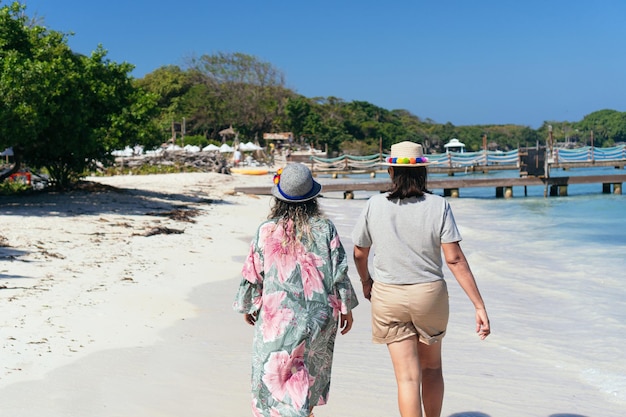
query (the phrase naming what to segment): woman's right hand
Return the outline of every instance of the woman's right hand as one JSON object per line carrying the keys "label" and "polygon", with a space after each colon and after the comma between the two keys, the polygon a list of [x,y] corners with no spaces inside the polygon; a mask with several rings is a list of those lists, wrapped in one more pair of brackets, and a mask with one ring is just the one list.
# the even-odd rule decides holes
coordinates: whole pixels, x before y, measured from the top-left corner
{"label": "woman's right hand", "polygon": [[371,298],[371,293],[373,282],[372,278],[370,277],[369,279],[365,281],[361,281],[363,290],[364,297],[368,300],[372,299]]}
{"label": "woman's right hand", "polygon": [[253,326],[255,325],[257,318],[257,313],[249,314],[245,313],[247,314],[244,314],[244,318],[245,322]]}
{"label": "woman's right hand", "polygon": [[341,334],[343,335],[350,331],[351,327],[352,327],[353,319],[352,311],[351,311],[347,313],[349,314],[341,314],[340,317],[339,327],[341,330]]}

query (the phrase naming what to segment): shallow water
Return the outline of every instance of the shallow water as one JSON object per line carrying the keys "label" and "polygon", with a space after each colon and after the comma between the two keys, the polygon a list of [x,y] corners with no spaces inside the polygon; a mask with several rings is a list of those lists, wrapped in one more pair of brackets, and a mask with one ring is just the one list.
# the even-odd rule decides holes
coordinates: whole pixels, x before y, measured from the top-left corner
{"label": "shallow water", "polygon": [[[512,199],[497,199],[474,188],[472,197],[462,189],[462,198],[449,200],[463,237],[462,245],[485,299],[493,326],[493,333],[488,340],[489,355],[478,373],[498,376],[500,388],[520,391],[511,397],[511,410],[517,409],[520,396],[525,398],[526,415],[548,416],[550,412],[583,413],[587,408],[603,416],[622,416],[626,405],[626,319],[624,273],[626,269],[626,196],[602,194],[600,184],[571,189],[568,197],[543,198],[543,190],[536,196],[522,197],[523,191]],[[468,365],[455,362],[455,354],[463,352],[467,328],[468,301],[446,270],[453,307],[449,333],[444,346],[451,358],[451,367]],[[321,199],[326,214],[335,222],[347,251],[351,253],[350,231],[368,195],[361,194],[354,200],[345,200],[337,193]],[[469,374],[461,371],[456,380],[465,380]],[[358,279],[351,263],[352,279]]]}

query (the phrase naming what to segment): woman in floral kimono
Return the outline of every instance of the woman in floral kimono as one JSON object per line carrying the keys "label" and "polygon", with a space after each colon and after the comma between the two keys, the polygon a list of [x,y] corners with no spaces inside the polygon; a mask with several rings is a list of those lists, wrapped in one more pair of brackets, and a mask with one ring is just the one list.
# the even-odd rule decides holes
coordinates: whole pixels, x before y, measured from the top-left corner
{"label": "woman in floral kimono", "polygon": [[310,171],[304,164],[294,163],[288,165],[275,176],[272,192],[275,198],[269,219],[261,224],[251,244],[250,251],[242,270],[243,277],[234,304],[234,309],[243,314],[246,322],[255,326],[252,365],[252,407],[254,416],[275,417],[305,417],[311,415],[314,406],[325,404],[328,398],[335,338],[339,325],[343,335],[352,327],[352,309],[359,303],[347,274],[347,258],[333,223],[322,216],[316,199],[322,186],[313,179]]}

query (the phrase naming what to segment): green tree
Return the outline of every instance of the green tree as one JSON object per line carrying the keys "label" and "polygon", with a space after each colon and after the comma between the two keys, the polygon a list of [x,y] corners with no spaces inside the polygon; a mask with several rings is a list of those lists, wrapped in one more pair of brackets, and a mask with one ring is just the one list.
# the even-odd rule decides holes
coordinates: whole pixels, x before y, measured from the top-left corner
{"label": "green tree", "polygon": [[172,122],[181,122],[185,117],[190,134],[207,134],[207,130],[215,123],[211,117],[217,113],[207,105],[213,102],[207,99],[207,93],[203,91],[203,85],[197,82],[192,73],[182,70],[179,66],[170,65],[161,67],[139,79],[135,80],[135,85],[154,96],[159,111],[158,116],[154,118],[153,124],[159,131],[158,138],[152,145],[159,145],[171,137],[171,130]]}
{"label": "green tree", "polygon": [[222,115],[221,119],[226,121],[220,126],[215,126],[215,132],[229,125],[236,126],[236,130],[249,137],[259,137],[262,133],[270,131],[274,125],[274,121],[284,115],[284,109],[289,97],[294,93],[285,87],[284,74],[270,64],[250,55],[239,53],[218,53],[213,55],[203,55],[199,58],[191,58],[188,63],[188,70],[196,75],[198,82],[204,83],[210,93],[206,98],[218,104],[214,104],[211,108],[220,108]]}
{"label": "green tree", "polygon": [[581,121],[573,124],[573,127],[579,131],[583,136],[582,141],[590,141],[586,144],[591,144],[590,138],[593,131],[593,139],[595,147],[612,146],[617,142],[622,142],[626,141],[626,113],[608,109],[597,111],[585,116]]}
{"label": "green tree", "polygon": [[312,104],[308,98],[301,96],[295,96],[288,99],[285,106],[285,125],[288,131],[292,132],[296,138],[303,136],[309,122],[312,110]]}
{"label": "green tree", "polygon": [[0,147],[13,146],[16,164],[12,171],[19,169],[22,161],[36,168],[46,168],[58,187],[65,188],[75,181],[93,161],[107,161],[111,151],[121,145],[135,142],[142,133],[148,135],[150,130],[142,130],[141,126],[153,117],[154,104],[150,98],[134,87],[128,73],[133,69],[129,63],[117,64],[106,60],[106,52],[99,46],[89,58],[75,53],[68,47],[66,35],[29,22],[24,12],[25,6],[16,2],[0,9],[0,98],[4,105],[0,111]]}

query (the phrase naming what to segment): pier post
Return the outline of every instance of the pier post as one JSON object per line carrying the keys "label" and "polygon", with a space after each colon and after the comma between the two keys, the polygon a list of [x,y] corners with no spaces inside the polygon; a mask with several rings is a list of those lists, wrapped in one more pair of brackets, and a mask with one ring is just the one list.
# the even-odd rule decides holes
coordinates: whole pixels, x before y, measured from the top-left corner
{"label": "pier post", "polygon": [[483,173],[484,173],[488,172],[486,167],[488,166],[488,163],[487,134],[485,133],[482,134],[483,146],[483,150],[484,166]]}
{"label": "pier post", "polygon": [[610,194],[611,192],[611,184],[609,183],[603,183],[602,186],[602,193],[605,194]]}
{"label": "pier post", "polygon": [[498,198],[512,198],[513,196],[513,187],[511,186],[499,186],[501,187],[496,187],[496,193],[495,197]]}
{"label": "pier post", "polygon": [[613,186],[613,194],[621,195],[622,193],[622,183],[614,183]]}
{"label": "pier post", "polygon": [[553,184],[554,185],[550,185],[549,190],[549,195],[552,196],[558,196],[558,186]]}

